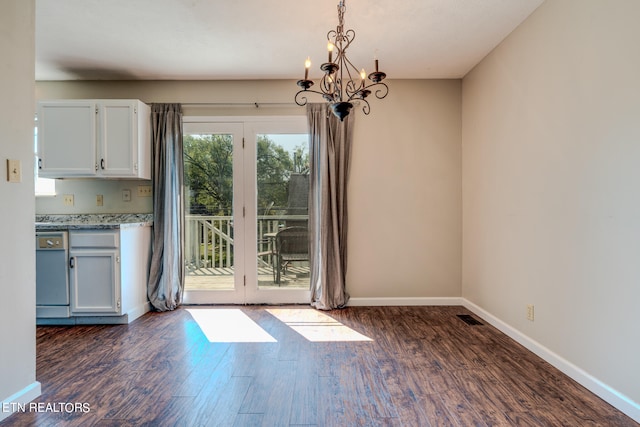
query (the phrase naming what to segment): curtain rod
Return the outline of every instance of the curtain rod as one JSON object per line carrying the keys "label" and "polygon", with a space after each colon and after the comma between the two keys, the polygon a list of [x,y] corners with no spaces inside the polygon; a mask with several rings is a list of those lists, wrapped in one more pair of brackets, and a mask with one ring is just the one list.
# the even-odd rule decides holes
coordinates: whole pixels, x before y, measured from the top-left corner
{"label": "curtain rod", "polygon": [[182,106],[187,107],[219,107],[223,106],[238,107],[243,107],[252,106],[256,108],[264,107],[285,106],[297,106],[296,102],[199,102],[195,103],[181,103]]}

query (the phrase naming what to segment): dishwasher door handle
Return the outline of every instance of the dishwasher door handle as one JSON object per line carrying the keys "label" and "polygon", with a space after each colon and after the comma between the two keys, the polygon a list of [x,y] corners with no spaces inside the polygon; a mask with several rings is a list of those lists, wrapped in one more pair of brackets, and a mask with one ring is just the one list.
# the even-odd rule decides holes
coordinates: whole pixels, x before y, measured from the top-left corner
{"label": "dishwasher door handle", "polygon": [[69,268],[74,268],[75,264],[75,257],[70,257],[69,262]]}

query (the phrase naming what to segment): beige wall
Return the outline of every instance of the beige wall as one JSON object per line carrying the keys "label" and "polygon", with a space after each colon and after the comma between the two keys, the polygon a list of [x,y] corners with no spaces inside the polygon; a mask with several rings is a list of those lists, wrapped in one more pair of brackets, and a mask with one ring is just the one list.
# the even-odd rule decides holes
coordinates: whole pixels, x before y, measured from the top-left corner
{"label": "beige wall", "polygon": [[[34,398],[40,393],[40,385],[36,383],[35,358],[35,246],[33,231],[34,203],[33,196],[33,177],[34,157],[33,153],[34,81],[34,57],[35,11],[34,0],[0,0],[0,51],[2,55],[2,65],[0,69],[0,91],[2,98],[0,105],[0,216],[0,233],[2,240],[0,247],[0,294],[4,296],[0,314],[0,402],[6,402],[12,396],[20,402]],[[6,159],[20,160],[22,167],[22,183],[9,183],[6,179]],[[10,414],[0,408],[0,421]]]}
{"label": "beige wall", "polygon": [[[386,100],[372,100],[372,113],[367,117],[358,109],[354,145],[349,204],[350,219],[348,281],[349,291],[353,297],[459,297],[461,278],[461,114],[461,81],[407,81],[389,81],[390,93]],[[138,98],[145,102],[220,103],[230,102],[291,103],[297,88],[294,81],[148,82],[38,82],[36,88],[37,98]],[[305,108],[294,106],[256,107],[227,107],[209,108],[185,106],[185,115],[305,115]],[[92,183],[74,180],[62,183],[63,188],[84,195],[80,198],[90,205],[96,200]],[[38,201],[38,212],[61,208],[61,200]],[[109,184],[114,188],[113,198],[118,199],[121,184]]]}
{"label": "beige wall", "polygon": [[[608,2],[596,0],[548,0],[463,80],[463,296],[582,370],[636,402],[640,402],[640,326],[637,319],[640,299],[640,156],[640,28],[636,23],[640,12],[640,2],[633,0]],[[535,304],[535,322],[526,321],[526,304]]]}
{"label": "beige wall", "polygon": [[[152,185],[151,181],[147,180],[75,179],[56,180],[56,196],[37,196],[36,201],[36,214],[97,214],[120,213],[149,213],[153,212],[152,197],[141,197],[137,195],[138,185]],[[70,194],[74,196],[74,206],[65,206],[63,195]],[[130,190],[130,202],[123,201],[123,190]],[[97,195],[103,195],[103,206],[97,206],[96,200]]]}
{"label": "beige wall", "polygon": [[349,196],[349,239],[347,283],[350,296],[364,298],[414,297],[460,297],[461,276],[461,85],[459,80],[394,81],[388,99],[375,103],[369,116],[358,115],[355,130]]}

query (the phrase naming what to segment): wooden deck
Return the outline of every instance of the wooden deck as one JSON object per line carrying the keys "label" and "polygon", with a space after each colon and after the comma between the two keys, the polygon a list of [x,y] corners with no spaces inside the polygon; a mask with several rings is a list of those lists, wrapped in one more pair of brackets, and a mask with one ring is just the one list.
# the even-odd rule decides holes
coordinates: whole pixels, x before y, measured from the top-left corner
{"label": "wooden deck", "polygon": [[[234,283],[234,267],[227,268],[201,268],[188,270],[185,276],[185,290],[226,290],[233,289]],[[285,289],[309,289],[309,266],[292,266],[287,268],[286,274],[282,274],[280,286],[274,282],[273,270],[268,267],[258,267],[258,287],[279,287]]]}

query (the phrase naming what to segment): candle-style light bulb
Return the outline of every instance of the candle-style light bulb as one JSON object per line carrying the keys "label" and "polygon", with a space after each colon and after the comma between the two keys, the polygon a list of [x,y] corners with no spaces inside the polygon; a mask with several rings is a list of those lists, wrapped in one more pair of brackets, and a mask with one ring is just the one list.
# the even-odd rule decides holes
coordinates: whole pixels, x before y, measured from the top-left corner
{"label": "candle-style light bulb", "polygon": [[362,82],[363,87],[365,83],[366,73],[364,68],[362,68],[360,74]]}
{"label": "candle-style light bulb", "polygon": [[305,62],[305,80],[308,80],[308,74],[311,64],[310,57],[307,57],[307,58]]}
{"label": "candle-style light bulb", "polygon": [[329,41],[327,45],[328,55],[328,62],[331,63],[332,63],[332,54],[334,47],[334,45]]}

